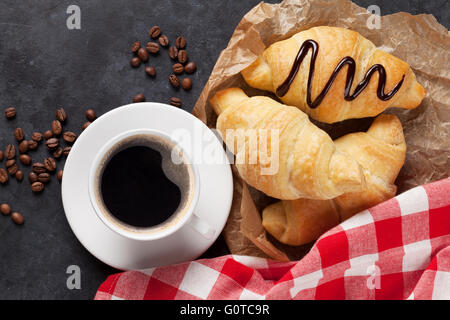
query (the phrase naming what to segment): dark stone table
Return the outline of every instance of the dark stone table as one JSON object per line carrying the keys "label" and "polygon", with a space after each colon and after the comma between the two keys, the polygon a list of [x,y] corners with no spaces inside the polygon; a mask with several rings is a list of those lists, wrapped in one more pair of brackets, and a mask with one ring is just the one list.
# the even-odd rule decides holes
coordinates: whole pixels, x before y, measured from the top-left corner
{"label": "dark stone table", "polygon": [[[29,137],[34,130],[44,131],[49,128],[57,107],[63,106],[70,115],[66,128],[79,134],[84,118],[84,110],[92,107],[100,114],[130,102],[134,95],[142,92],[151,100],[167,103],[171,96],[181,97],[185,110],[191,109],[208,77],[220,52],[226,45],[235,27],[245,13],[260,1],[255,0],[225,1],[221,0],[125,1],[21,1],[5,0],[0,2],[0,142],[1,149],[13,141],[13,130],[20,125]],[[23,226],[15,226],[9,218],[0,217],[0,299],[92,299],[100,283],[110,274],[116,271],[97,260],[84,249],[71,231],[64,215],[60,194],[60,185],[54,178],[42,195],[33,195],[26,180],[21,183],[12,180],[7,186],[0,186],[0,202],[6,201],[25,216],[26,221]],[[155,80],[147,78],[142,67],[137,71],[129,67],[130,44],[138,38],[146,44],[149,27],[159,24],[172,41],[180,34],[187,38],[189,56],[198,64],[198,71],[192,76],[194,83],[191,92],[174,91],[166,80],[172,63],[165,52],[151,62],[161,70]],[[422,1],[358,0],[359,5],[379,4],[382,15],[404,10],[414,14],[431,13],[448,28],[450,7],[447,0]],[[67,8],[71,3],[81,7],[81,30],[69,30],[66,26]],[[66,285],[68,265],[78,265],[81,270],[81,290],[69,290]],[[224,240],[220,238],[203,257],[210,257],[227,254]],[[13,121],[6,121],[2,111],[9,106],[17,107],[18,115]],[[32,157],[42,161],[48,154],[43,146]],[[63,168],[63,162],[58,162],[58,167]]]}

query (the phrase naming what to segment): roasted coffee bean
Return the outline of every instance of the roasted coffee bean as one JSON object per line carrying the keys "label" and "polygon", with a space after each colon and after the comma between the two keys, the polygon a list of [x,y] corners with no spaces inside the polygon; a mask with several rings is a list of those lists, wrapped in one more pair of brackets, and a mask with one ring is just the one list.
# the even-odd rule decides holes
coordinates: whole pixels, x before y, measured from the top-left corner
{"label": "roasted coffee bean", "polygon": [[32,171],[37,174],[40,174],[46,172],[46,168],[44,164],[40,163],[33,163],[32,167]]}
{"label": "roasted coffee bean", "polygon": [[11,212],[11,207],[6,203],[2,203],[0,206],[0,212],[4,215],[9,215]]}
{"label": "roasted coffee bean", "polygon": [[44,165],[47,171],[52,172],[54,172],[56,169],[56,163],[54,158],[48,157],[50,158],[45,159],[44,161]]}
{"label": "roasted coffee bean", "polygon": [[50,182],[51,178],[50,174],[46,173],[42,173],[38,175],[38,180],[36,180],[42,183],[46,184]]}
{"label": "roasted coffee bean", "polygon": [[63,149],[60,147],[58,147],[53,153],[53,157],[57,159],[58,159],[62,156],[63,152]]}
{"label": "roasted coffee bean", "polygon": [[182,104],[181,99],[180,99],[176,97],[172,97],[170,100],[170,104],[176,107],[181,107]]}
{"label": "roasted coffee bean", "polygon": [[63,170],[59,170],[57,174],[57,178],[61,183],[63,176]]}
{"label": "roasted coffee bean", "polygon": [[92,109],[89,109],[85,111],[85,115],[87,119],[87,120],[92,122],[93,121],[97,118],[96,112]]}
{"label": "roasted coffee bean", "polygon": [[12,176],[16,174],[17,173],[19,169],[17,163],[14,163],[13,165],[7,168],[8,173]]}
{"label": "roasted coffee bean", "polygon": [[64,141],[68,143],[74,143],[77,138],[77,135],[74,133],[70,131],[66,131],[65,133],[64,131],[63,137]]}
{"label": "roasted coffee bean", "polygon": [[141,45],[140,41],[136,41],[132,44],[131,49],[132,53],[135,53],[140,49]]}
{"label": "roasted coffee bean", "polygon": [[178,38],[177,36],[176,43],[176,47],[179,49],[184,49],[186,45],[186,40],[183,36],[179,36]]}
{"label": "roasted coffee bean", "polygon": [[176,60],[178,57],[178,50],[175,46],[171,46],[169,49],[169,57],[174,60]]}
{"label": "roasted coffee bean", "polygon": [[192,87],[192,80],[189,78],[184,78],[182,81],[182,86],[184,90],[190,90]]}
{"label": "roasted coffee bean", "polygon": [[145,48],[140,48],[138,51],[138,57],[142,60],[140,61],[147,62],[149,58],[149,55]]}
{"label": "roasted coffee bean", "polygon": [[29,140],[28,143],[28,149],[31,150],[36,150],[38,148],[38,144],[37,142],[33,140]]}
{"label": "roasted coffee bean", "polygon": [[8,180],[8,175],[5,169],[1,168],[0,169],[0,182],[1,184],[5,184]]}
{"label": "roasted coffee bean", "polygon": [[172,66],[172,68],[174,73],[177,74],[181,74],[184,70],[184,68],[182,64],[181,63],[177,63]]}
{"label": "roasted coffee bean", "polygon": [[175,75],[173,74],[169,76],[169,81],[174,88],[178,88],[180,85],[180,81],[178,77]]}
{"label": "roasted coffee bean", "polygon": [[29,149],[28,145],[28,141],[27,140],[23,140],[19,145],[18,149],[21,154],[27,153]]}
{"label": "roasted coffee bean", "polygon": [[34,172],[33,171],[29,173],[28,178],[30,183],[32,184],[37,181],[38,181],[38,175]]}
{"label": "roasted coffee bean", "polygon": [[32,160],[30,156],[26,154],[23,154],[19,156],[19,160],[23,165],[28,166],[30,165]]}
{"label": "roasted coffee bean", "polygon": [[43,137],[43,135],[39,132],[34,132],[32,135],[32,140],[37,141],[35,142],[39,142],[42,141]]}
{"label": "roasted coffee bean", "polygon": [[49,138],[51,139],[47,140],[46,145],[48,149],[52,151],[56,149],[59,145],[59,143],[58,139],[54,138]]}
{"label": "roasted coffee bean", "polygon": [[161,45],[161,46],[166,47],[168,46],[169,42],[169,40],[167,36],[163,35],[161,35],[158,40]]}
{"label": "roasted coffee bean", "polygon": [[0,162],[2,162],[4,158],[4,154],[3,151],[0,150]]}
{"label": "roasted coffee bean", "polygon": [[16,149],[14,145],[8,145],[6,148],[5,152],[5,156],[7,160],[15,158],[16,154]]}
{"label": "roasted coffee bean", "polygon": [[148,42],[146,46],[146,48],[149,53],[156,54],[159,52],[160,48],[159,44],[155,42]]}
{"label": "roasted coffee bean", "polygon": [[44,132],[44,138],[47,140],[53,137],[53,132],[50,130],[48,130]]}
{"label": "roasted coffee bean", "polygon": [[134,96],[132,101],[134,102],[132,103],[136,103],[145,102],[146,100],[145,96],[142,94],[136,94],[138,95]]}
{"label": "roasted coffee bean", "polygon": [[24,132],[22,128],[16,128],[14,131],[14,135],[15,139],[19,142],[23,140],[24,138]]}
{"label": "roasted coffee bean", "polygon": [[135,68],[139,67],[141,63],[141,59],[138,57],[133,57],[130,61],[130,65],[134,68]]}
{"label": "roasted coffee bean", "polygon": [[38,181],[36,182],[34,182],[31,186],[31,188],[34,193],[38,193],[43,191],[45,187],[43,183]]}
{"label": "roasted coffee bean", "polygon": [[5,163],[5,167],[8,168],[14,165],[15,163],[16,165],[16,160],[14,159],[10,159],[12,160],[7,160]]}
{"label": "roasted coffee bean", "polygon": [[67,119],[67,115],[66,111],[62,108],[60,108],[56,110],[56,119],[60,121],[62,123],[64,123]]}
{"label": "roasted coffee bean", "polygon": [[156,76],[156,69],[152,66],[146,66],[145,69],[145,71],[149,76],[154,77]]}
{"label": "roasted coffee bean", "polygon": [[84,123],[82,127],[83,132],[91,123],[92,122],[88,121]]}
{"label": "roasted coffee bean", "polygon": [[186,50],[180,50],[178,53],[178,61],[183,64],[187,62],[188,58],[188,55]]}
{"label": "roasted coffee bean", "polygon": [[17,181],[21,182],[23,180],[24,176],[23,172],[19,170],[19,171],[16,172],[15,176]]}
{"label": "roasted coffee bean", "polygon": [[66,156],[68,156],[71,150],[71,147],[65,147],[63,150],[63,154]]}
{"label": "roasted coffee bean", "polygon": [[196,64],[194,62],[190,62],[188,63],[187,63],[185,67],[185,71],[187,74],[191,74],[195,72],[197,67],[196,68]]}
{"label": "roasted coffee bean", "polygon": [[150,29],[149,33],[150,37],[154,39],[158,38],[160,36],[161,32],[161,30],[159,26],[154,26]]}
{"label": "roasted coffee bean", "polygon": [[11,218],[14,223],[18,225],[22,225],[24,222],[24,218],[22,214],[21,216],[21,214],[17,212],[13,212],[11,215]]}
{"label": "roasted coffee bean", "polygon": [[16,115],[16,109],[14,107],[10,107],[5,110],[5,115],[7,119],[11,119],[15,117]]}
{"label": "roasted coffee bean", "polygon": [[53,120],[51,124],[52,131],[55,136],[59,136],[62,132],[62,125],[60,121],[58,120]]}

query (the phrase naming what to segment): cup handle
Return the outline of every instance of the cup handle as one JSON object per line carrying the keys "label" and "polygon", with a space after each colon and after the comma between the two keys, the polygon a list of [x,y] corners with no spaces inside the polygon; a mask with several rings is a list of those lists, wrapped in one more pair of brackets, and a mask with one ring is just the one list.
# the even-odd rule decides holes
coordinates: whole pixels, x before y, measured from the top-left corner
{"label": "cup handle", "polygon": [[200,218],[194,213],[189,221],[189,225],[199,233],[205,238],[208,240],[213,238],[216,232],[214,228],[213,228],[206,222]]}

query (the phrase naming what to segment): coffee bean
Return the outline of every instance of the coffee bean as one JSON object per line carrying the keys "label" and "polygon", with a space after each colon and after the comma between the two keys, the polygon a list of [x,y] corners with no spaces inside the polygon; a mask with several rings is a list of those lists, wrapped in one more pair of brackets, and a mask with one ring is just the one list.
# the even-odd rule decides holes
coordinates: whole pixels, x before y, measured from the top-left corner
{"label": "coffee bean", "polygon": [[132,53],[135,53],[140,49],[141,45],[140,41],[136,41],[132,44],[131,49]]}
{"label": "coffee bean", "polygon": [[182,86],[184,90],[190,90],[192,87],[192,80],[189,78],[184,78],[182,81]]}
{"label": "coffee bean", "polygon": [[13,165],[7,168],[8,173],[12,176],[16,174],[18,172],[19,168],[17,164],[18,163],[14,163]]}
{"label": "coffee bean", "polygon": [[132,101],[134,102],[132,103],[136,103],[145,102],[146,100],[145,96],[142,94],[136,94],[138,95],[134,96]]}
{"label": "coffee bean", "polygon": [[150,66],[146,66],[145,69],[145,71],[149,76],[154,77],[156,76],[156,69],[154,67]]}
{"label": "coffee bean", "polygon": [[174,73],[177,74],[181,74],[184,70],[184,68],[182,64],[181,63],[177,63],[172,66],[172,68]]}
{"label": "coffee bean", "polygon": [[186,45],[186,40],[183,36],[179,36],[178,38],[177,36],[176,43],[176,47],[179,49],[184,49]]}
{"label": "coffee bean", "polygon": [[28,143],[28,149],[31,150],[36,150],[38,148],[38,144],[37,142],[33,140],[29,140]]}
{"label": "coffee bean", "polygon": [[63,152],[63,149],[60,147],[58,147],[53,153],[53,157],[57,159],[58,159],[62,156]]}
{"label": "coffee bean", "polygon": [[194,62],[190,62],[188,63],[187,63],[185,67],[185,71],[187,74],[191,74],[195,72],[197,67],[196,68],[196,64]]}
{"label": "coffee bean", "polygon": [[169,57],[174,60],[177,59],[178,55],[178,50],[175,46],[171,46],[169,49]]}
{"label": "coffee bean", "polygon": [[11,207],[6,203],[2,203],[0,206],[0,212],[4,215],[9,215],[11,212]]}
{"label": "coffee bean", "polygon": [[156,54],[159,52],[160,48],[159,44],[155,42],[148,42],[146,46],[146,48],[149,53]]}
{"label": "coffee bean", "polygon": [[14,107],[10,107],[5,110],[5,115],[7,119],[11,119],[15,117],[16,115],[16,109]]}
{"label": "coffee bean", "polygon": [[59,145],[59,143],[58,139],[54,138],[49,138],[51,139],[47,140],[46,145],[48,149],[52,151],[56,149]]}
{"label": "coffee bean", "polygon": [[91,123],[90,121],[86,122],[85,122],[82,127],[83,132]]}
{"label": "coffee bean", "polygon": [[161,30],[159,26],[154,26],[150,29],[149,33],[150,37],[154,39],[158,38],[160,36],[161,32]]}
{"label": "coffee bean", "polygon": [[66,156],[68,156],[71,150],[71,147],[65,147],[63,151],[63,154]]}
{"label": "coffee bean", "polygon": [[43,191],[45,187],[43,183],[38,181],[33,183],[32,182],[31,188],[34,193],[38,193]]}
{"label": "coffee bean", "polygon": [[53,132],[50,130],[48,130],[44,132],[44,138],[47,140],[53,137]]}
{"label": "coffee bean", "polygon": [[178,88],[180,86],[180,82],[178,77],[175,75],[173,74],[169,76],[169,81],[174,88]]}
{"label": "coffee bean", "polygon": [[21,214],[17,212],[13,212],[11,215],[11,218],[14,223],[18,225],[22,225],[24,222],[24,218],[22,214],[21,216]]}
{"label": "coffee bean", "polygon": [[187,62],[188,58],[188,55],[186,50],[180,50],[178,53],[178,61],[183,64]]}
{"label": "coffee bean", "polygon": [[62,132],[62,126],[60,121],[58,120],[53,120],[51,124],[52,131],[55,136],[59,136]]}
{"label": "coffee bean", "polygon": [[3,151],[0,150],[0,162],[2,162],[4,158],[4,154]]}
{"label": "coffee bean", "polygon": [[15,139],[19,142],[23,140],[24,138],[24,132],[22,128],[16,128],[14,131],[14,135]]}
{"label": "coffee bean", "polygon": [[87,119],[87,120],[92,122],[93,121],[97,118],[96,112],[92,109],[89,109],[85,111],[85,115]]}
{"label": "coffee bean", "polygon": [[141,59],[138,57],[133,57],[130,61],[130,65],[134,68],[135,68],[139,67],[141,63]]}
{"label": "coffee bean", "polygon": [[44,165],[47,171],[52,172],[54,172],[56,169],[56,163],[54,159],[54,158],[51,158],[51,157],[44,160]]}
{"label": "coffee bean", "polygon": [[0,169],[0,182],[1,184],[5,184],[8,180],[8,175],[5,169],[1,168]]}
{"label": "coffee bean", "polygon": [[28,142],[27,140],[23,140],[19,145],[18,149],[21,154],[27,153],[29,148],[28,146]]}
{"label": "coffee bean", "polygon": [[37,141],[35,142],[39,142],[42,141],[43,137],[43,135],[39,132],[34,132],[32,135],[32,140]]}
{"label": "coffee bean", "polygon": [[8,168],[14,165],[15,163],[16,165],[16,160],[14,159],[9,159],[11,160],[7,160],[5,163],[5,167]]}
{"label": "coffee bean", "polygon": [[17,181],[20,182],[23,180],[24,176],[23,172],[19,170],[19,171],[16,172],[15,176]]}
{"label": "coffee bean", "polygon": [[149,55],[145,48],[140,48],[137,53],[139,58],[144,62],[148,61],[149,57]]}
{"label": "coffee bean", "polygon": [[46,173],[42,173],[38,175],[38,181],[42,183],[46,184],[50,182],[51,178],[50,174]]}
{"label": "coffee bean", "polygon": [[176,107],[181,107],[182,104],[181,99],[180,99],[176,97],[172,97],[170,100],[170,104]]}
{"label": "coffee bean", "polygon": [[28,166],[30,165],[32,160],[30,156],[26,154],[23,154],[19,156],[19,160],[23,165]]}
{"label": "coffee bean", "polygon": [[60,108],[56,110],[56,119],[60,121],[62,123],[64,123],[67,119],[67,115],[66,111],[62,108]]}
{"label": "coffee bean", "polygon": [[5,156],[7,160],[15,158],[16,154],[16,150],[14,145],[8,145],[6,148],[5,152]]}
{"label": "coffee bean", "polygon": [[63,170],[59,170],[57,174],[57,178],[61,183],[63,176]]}
{"label": "coffee bean", "polygon": [[32,184],[37,181],[38,181],[38,175],[34,172],[30,172],[28,176],[29,182]]}
{"label": "coffee bean", "polygon": [[166,47],[168,46],[169,42],[169,40],[167,36],[163,35],[161,35],[158,40],[161,45],[161,46]]}
{"label": "coffee bean", "polygon": [[68,143],[74,143],[77,138],[77,135],[74,133],[70,131],[66,131],[63,135],[63,140]]}
{"label": "coffee bean", "polygon": [[44,164],[40,163],[33,163],[32,167],[32,171],[37,174],[43,173],[46,172],[46,168]]}

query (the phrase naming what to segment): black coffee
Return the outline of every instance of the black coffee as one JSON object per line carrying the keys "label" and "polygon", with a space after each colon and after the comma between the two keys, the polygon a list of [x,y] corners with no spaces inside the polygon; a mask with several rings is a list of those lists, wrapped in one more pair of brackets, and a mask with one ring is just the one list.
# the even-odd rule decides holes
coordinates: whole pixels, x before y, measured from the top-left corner
{"label": "black coffee", "polygon": [[121,151],[114,155],[106,166],[103,173],[101,181],[101,190],[104,203],[114,217],[123,222],[129,225],[137,227],[151,227],[162,223],[169,219],[177,210],[180,204],[182,195],[179,187],[168,178],[163,170],[162,162],[163,160],[160,152],[149,147],[143,146],[132,146]]}

